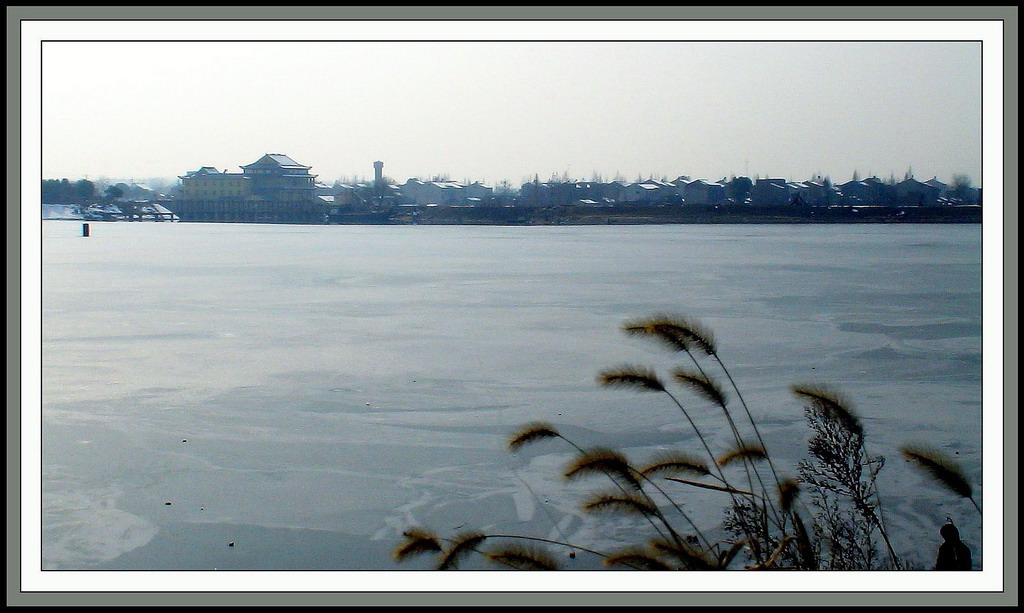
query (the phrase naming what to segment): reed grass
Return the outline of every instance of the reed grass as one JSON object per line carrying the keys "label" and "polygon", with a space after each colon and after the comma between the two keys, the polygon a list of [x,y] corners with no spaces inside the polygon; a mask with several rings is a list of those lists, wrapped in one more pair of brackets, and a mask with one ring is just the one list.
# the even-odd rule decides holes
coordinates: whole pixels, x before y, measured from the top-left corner
{"label": "reed grass", "polygon": [[488,551],[484,555],[487,560],[518,570],[559,570],[561,566],[555,558],[548,552],[538,548],[521,545],[512,545],[492,551]]}
{"label": "reed grass", "polygon": [[610,556],[603,561],[603,564],[610,567],[622,565],[641,570],[674,570],[672,566],[649,552],[639,549],[629,549]]}
{"label": "reed grass", "polygon": [[584,453],[576,457],[566,469],[564,475],[566,479],[573,480],[589,474],[599,473],[611,477],[627,484],[636,490],[643,490],[640,482],[624,455],[619,452],[608,449],[595,449]]}
{"label": "reed grass", "polygon": [[563,438],[554,427],[545,422],[536,422],[527,425],[511,436],[507,442],[507,446],[510,451],[516,451],[524,446],[537,441],[554,438]]}
{"label": "reed grass", "polygon": [[[621,328],[628,336],[652,340],[674,353],[683,354],[694,366],[671,370],[671,381],[720,408],[734,440],[717,454],[698,423],[712,418],[707,413],[693,412],[672,393],[654,369],[630,364],[602,371],[596,378],[599,386],[665,395],[681,412],[708,460],[678,449],[662,450],[637,469],[623,452],[610,448],[586,448],[562,436],[552,423],[532,421],[511,434],[506,443],[511,453],[547,440],[559,439],[576,452],[562,472],[567,482],[574,483],[589,476],[606,476],[618,491],[590,494],[579,507],[586,514],[644,518],[657,537],[613,552],[595,550],[569,542],[548,513],[563,540],[547,539],[528,535],[466,532],[444,541],[425,528],[414,527],[404,531],[405,540],[392,552],[398,562],[422,555],[437,556],[437,569],[455,569],[474,552],[495,565],[522,570],[554,570],[565,567],[541,545],[568,548],[571,560],[577,551],[600,557],[606,567],[645,570],[725,570],[742,557],[742,568],[757,570],[878,569],[875,538],[884,542],[892,568],[903,568],[886,530],[876,479],[885,459],[866,453],[864,425],[840,392],[822,384],[802,383],[790,388],[803,405],[813,435],[808,443],[809,459],[799,462],[800,478],[781,478],[752,411],[720,355],[712,331],[693,318],[664,313],[628,322]],[[945,489],[970,501],[980,511],[969,477],[954,461],[936,450],[908,444],[901,453]],[[681,496],[690,504],[714,504],[714,492],[728,499],[719,529],[731,536],[713,542],[676,501]],[[750,424],[742,425],[733,420],[728,393],[709,373],[713,370],[725,375]],[[741,462],[749,488],[736,487],[723,470]],[[688,537],[661,508],[673,508],[693,532]],[[756,467],[763,462],[770,467],[775,487],[767,487]],[[511,541],[492,548],[487,543]]]}
{"label": "reed grass", "polygon": [[598,376],[598,380],[601,385],[608,387],[618,387],[635,389],[641,391],[666,392],[666,387],[652,370],[631,366],[625,366],[620,368],[603,372]]}
{"label": "reed grass", "polygon": [[659,513],[655,506],[638,496],[609,494],[598,494],[582,504],[581,508],[587,512],[617,511],[625,513],[649,517],[657,517]]}
{"label": "reed grass", "polygon": [[764,448],[756,445],[743,444],[720,456],[716,461],[719,466],[724,467],[738,460],[747,459],[767,459],[767,453]]}
{"label": "reed grass", "polygon": [[394,550],[393,555],[396,561],[403,561],[419,555],[444,551],[438,538],[431,533],[421,528],[411,528],[403,533],[406,538],[406,542]]}
{"label": "reed grass", "polygon": [[477,551],[479,546],[489,537],[485,534],[476,532],[468,532],[456,536],[450,547],[444,552],[437,569],[442,570],[456,569],[461,559],[467,556],[470,552]]}
{"label": "reed grass", "polygon": [[912,462],[921,469],[939,485],[959,496],[969,500],[980,514],[981,510],[973,495],[973,488],[963,470],[952,458],[937,450],[923,445],[916,444],[906,446],[901,449],[902,456]]}
{"label": "reed grass", "polygon": [[641,474],[650,477],[656,476],[675,475],[681,473],[690,473],[707,476],[712,473],[705,463],[683,452],[674,451],[672,452],[665,452],[655,457],[652,463],[638,470]]}

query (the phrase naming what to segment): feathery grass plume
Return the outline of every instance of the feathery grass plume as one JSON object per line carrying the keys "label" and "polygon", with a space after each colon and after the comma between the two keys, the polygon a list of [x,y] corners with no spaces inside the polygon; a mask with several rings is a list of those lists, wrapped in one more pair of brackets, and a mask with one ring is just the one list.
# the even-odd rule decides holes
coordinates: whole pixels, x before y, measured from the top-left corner
{"label": "feathery grass plume", "polygon": [[633,322],[628,322],[623,325],[623,331],[630,336],[647,337],[662,343],[670,350],[680,352],[691,350],[692,344],[680,327],[649,319]]}
{"label": "feathery grass plume", "polygon": [[815,407],[844,426],[848,430],[859,436],[863,436],[863,428],[858,417],[849,409],[845,400],[839,393],[824,386],[804,384],[793,386],[792,391],[797,396],[810,401]]}
{"label": "feathery grass plume", "polygon": [[746,444],[744,443],[723,455],[717,459],[717,463],[720,467],[724,467],[733,462],[739,459],[745,458],[750,459],[766,459],[768,456],[764,448],[758,445]]}
{"label": "feathery grass plume", "polygon": [[456,569],[460,559],[472,551],[488,538],[486,535],[476,532],[470,532],[457,535],[451,547],[444,556],[438,566],[438,570],[445,570]]}
{"label": "feathery grass plume", "polygon": [[752,492],[742,490],[726,486],[699,482],[671,477],[665,477],[666,480],[673,481],[702,488],[734,494],[750,496]]}
{"label": "feathery grass plume", "polygon": [[962,469],[950,458],[936,450],[917,445],[902,447],[901,452],[906,459],[912,461],[921,468],[942,486],[962,497],[973,500],[973,489]]}
{"label": "feathery grass plume", "polygon": [[660,314],[651,317],[625,323],[623,331],[632,336],[646,336],[659,341],[670,349],[677,351],[689,351],[695,348],[704,353],[711,355],[717,352],[714,337],[710,330],[692,318],[671,314]]}
{"label": "feathery grass plume", "polygon": [[610,555],[602,561],[605,566],[628,566],[640,570],[674,570],[668,564],[647,552],[637,548],[633,548],[614,554]]}
{"label": "feathery grass plume", "polygon": [[800,492],[799,482],[794,479],[786,479],[779,484],[779,492],[780,504],[784,512],[789,512],[795,499]]}
{"label": "feathery grass plume", "polygon": [[587,451],[580,455],[576,456],[566,469],[564,476],[571,480],[587,474],[600,473],[621,480],[639,491],[642,487],[624,455],[614,450],[600,448]]}
{"label": "feathery grass plume", "polygon": [[402,533],[406,538],[405,542],[393,551],[393,556],[396,561],[401,562],[419,554],[441,552],[442,548],[439,541],[435,535],[425,529],[419,528],[411,528]]}
{"label": "feathery grass plume", "polygon": [[641,474],[647,477],[660,476],[667,474],[692,473],[703,475],[710,475],[710,470],[705,463],[693,457],[680,452],[669,452],[660,454],[654,458],[651,464],[639,470]]}
{"label": "feathery grass plume", "polygon": [[719,568],[723,570],[727,569],[729,565],[747,543],[747,539],[741,539],[733,544],[729,549],[720,553],[718,560]]}
{"label": "feathery grass plume", "polygon": [[704,375],[680,369],[673,373],[676,380],[710,401],[722,407],[726,406],[726,398],[725,393],[718,383]]}
{"label": "feathery grass plume", "polygon": [[775,550],[767,560],[760,564],[758,564],[749,568],[751,570],[767,570],[772,568],[777,562],[786,548],[788,547],[791,542],[795,541],[798,537],[791,535],[784,537]]}
{"label": "feathery grass plume", "polygon": [[492,562],[521,570],[559,570],[560,566],[549,552],[537,548],[518,545],[514,545],[485,553],[485,558]]}
{"label": "feathery grass plume", "polygon": [[606,510],[617,510],[632,514],[636,514],[655,518],[658,514],[658,510],[646,501],[634,496],[628,495],[605,494],[597,496],[583,504],[583,510],[589,512],[594,512]]}
{"label": "feathery grass plume", "polygon": [[534,422],[524,426],[518,431],[511,436],[507,444],[510,451],[515,451],[524,446],[530,443],[549,438],[561,438],[561,436],[554,427],[545,422]]}
{"label": "feathery grass plume", "polygon": [[713,355],[717,353],[715,338],[711,330],[692,318],[681,322],[687,336],[696,346],[699,350],[708,355]]}
{"label": "feathery grass plume", "polygon": [[655,539],[650,542],[652,548],[662,553],[670,555],[679,561],[683,568],[689,570],[712,570],[716,569],[718,565],[718,561],[712,561],[706,553],[698,549],[690,547],[684,544],[676,543],[665,540]]}
{"label": "feathery grass plume", "polygon": [[663,392],[667,390],[653,371],[638,367],[624,366],[617,369],[602,372],[598,377],[598,381],[601,385],[609,387],[628,387],[644,391],[650,391]]}

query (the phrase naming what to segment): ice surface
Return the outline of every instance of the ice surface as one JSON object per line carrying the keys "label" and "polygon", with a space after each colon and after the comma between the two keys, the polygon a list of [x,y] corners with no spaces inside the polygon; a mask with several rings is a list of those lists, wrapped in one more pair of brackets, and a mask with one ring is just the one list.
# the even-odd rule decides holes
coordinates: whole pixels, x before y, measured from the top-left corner
{"label": "ice surface", "polygon": [[[865,422],[870,450],[889,458],[879,482],[899,548],[918,553],[926,566],[939,542],[938,527],[951,515],[981,561],[980,521],[972,507],[933,487],[898,457],[903,442],[929,442],[954,454],[981,489],[981,255],[979,226],[669,226],[548,228],[97,223],[90,238],[81,238],[79,222],[43,221],[42,299],[43,567],[57,569],[401,569],[387,557],[409,524],[424,524],[446,535],[464,529],[507,530],[607,547],[645,529],[628,521],[599,525],[575,506],[596,482],[569,487],[559,475],[572,450],[551,440],[511,455],[503,445],[508,434],[525,422],[544,419],[581,445],[618,446],[642,463],[661,449],[697,445],[677,410],[660,397],[598,388],[593,378],[602,369],[626,363],[647,364],[664,372],[681,363],[657,346],[623,336],[618,328],[625,319],[661,311],[683,312],[700,319],[715,331],[723,357],[758,417],[770,450],[790,467],[802,456],[808,432],[789,385],[807,381],[829,382],[846,393]],[[709,438],[724,445],[729,432],[709,407],[682,393],[699,410]],[[706,527],[715,525],[722,507],[707,499],[688,499],[685,509]],[[594,561],[578,556],[575,568],[593,567]],[[240,543],[232,553],[222,547],[224,539]]]}

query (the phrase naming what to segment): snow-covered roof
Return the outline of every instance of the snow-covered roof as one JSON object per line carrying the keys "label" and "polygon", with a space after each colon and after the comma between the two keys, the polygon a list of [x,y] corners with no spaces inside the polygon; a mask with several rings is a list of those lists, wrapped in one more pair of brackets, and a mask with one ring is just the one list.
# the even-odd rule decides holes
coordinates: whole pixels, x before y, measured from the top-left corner
{"label": "snow-covered roof", "polygon": [[200,175],[222,174],[214,167],[204,166],[194,171],[187,171],[184,177],[190,177]]}
{"label": "snow-covered roof", "polygon": [[900,182],[899,185],[904,185],[908,184],[915,185],[922,185],[930,187],[934,187],[927,183],[919,181],[912,177],[910,177]]}
{"label": "snow-covered roof", "polygon": [[280,167],[302,169],[308,169],[312,167],[300,164],[286,155],[282,154],[271,154],[267,153],[255,162],[240,168],[247,168],[257,166],[275,165]]}

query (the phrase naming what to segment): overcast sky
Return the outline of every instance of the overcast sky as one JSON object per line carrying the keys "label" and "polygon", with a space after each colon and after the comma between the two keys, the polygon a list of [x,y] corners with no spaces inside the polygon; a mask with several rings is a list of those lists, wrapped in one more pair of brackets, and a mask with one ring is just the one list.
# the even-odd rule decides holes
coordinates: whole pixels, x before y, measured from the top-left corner
{"label": "overcast sky", "polygon": [[688,175],[712,180],[740,174],[806,179],[818,172],[842,183],[854,173],[902,177],[910,166],[919,180],[965,173],[978,184],[981,176],[981,44],[966,42],[932,43],[502,42],[46,42],[43,47],[43,177],[171,178],[204,165],[235,171],[266,153],[287,153],[328,183],[342,176],[372,176],[372,161],[385,161],[385,174],[399,180],[445,173],[455,180],[520,181],[537,173],[543,181],[555,173],[586,179],[599,172],[607,179]]}

